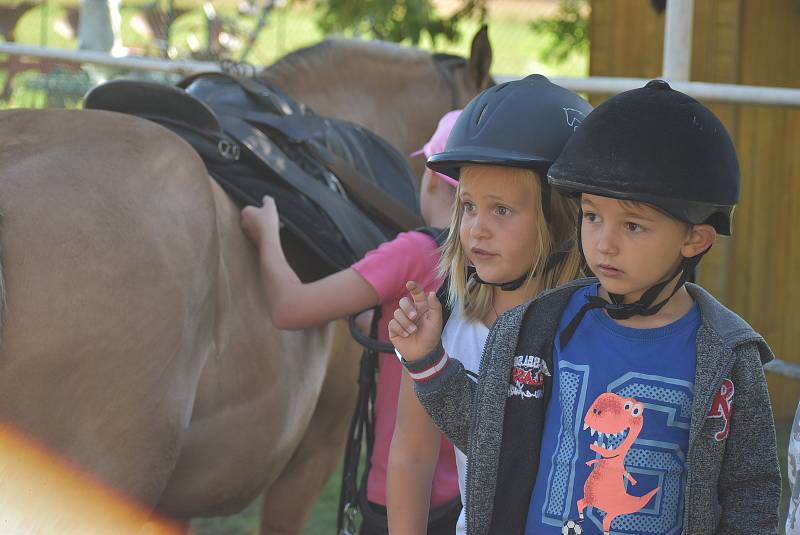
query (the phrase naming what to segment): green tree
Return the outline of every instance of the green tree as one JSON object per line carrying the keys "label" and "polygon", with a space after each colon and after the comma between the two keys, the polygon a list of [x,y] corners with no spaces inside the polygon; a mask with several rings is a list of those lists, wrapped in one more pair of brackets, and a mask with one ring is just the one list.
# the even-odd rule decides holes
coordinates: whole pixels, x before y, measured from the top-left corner
{"label": "green tree", "polygon": [[317,23],[325,33],[338,32],[369,36],[384,40],[398,42],[409,40],[415,46],[426,34],[434,44],[440,37],[452,42],[460,39],[459,22],[477,16],[481,22],[485,21],[487,13],[486,5],[489,0],[463,0],[458,10],[448,17],[443,17],[437,14],[431,0],[313,0],[315,7],[322,13]]}
{"label": "green tree", "polygon": [[548,44],[541,49],[540,58],[543,62],[553,64],[563,63],[571,53],[588,54],[590,45],[588,32],[590,7],[589,0],[561,0],[558,13],[550,18],[544,18],[534,21],[531,25],[532,30],[549,38]]}

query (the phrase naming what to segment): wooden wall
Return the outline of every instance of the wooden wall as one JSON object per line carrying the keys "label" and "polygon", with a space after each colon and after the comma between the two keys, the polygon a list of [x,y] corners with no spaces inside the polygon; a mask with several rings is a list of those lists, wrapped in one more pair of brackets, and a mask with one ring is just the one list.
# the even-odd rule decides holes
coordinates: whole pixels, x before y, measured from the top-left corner
{"label": "wooden wall", "polygon": [[[780,359],[800,364],[800,108],[723,104],[706,102],[722,120],[734,139],[740,162],[742,177],[741,202],[735,213],[733,238],[720,238],[701,264],[700,282],[763,334]],[[800,88],[800,0],[695,0],[691,80],[697,81]],[[648,0],[592,0],[590,31],[591,45],[590,74],[595,76],[659,77],[661,72],[663,41],[664,15],[657,14]],[[800,382],[767,375],[776,419],[791,419],[800,397]],[[606,97],[594,97],[593,104],[598,105]]]}

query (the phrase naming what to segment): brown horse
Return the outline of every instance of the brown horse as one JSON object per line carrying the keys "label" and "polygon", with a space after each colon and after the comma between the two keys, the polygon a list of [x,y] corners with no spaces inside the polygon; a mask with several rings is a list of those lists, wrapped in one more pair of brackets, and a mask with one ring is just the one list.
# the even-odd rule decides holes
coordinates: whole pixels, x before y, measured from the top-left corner
{"label": "brown horse", "polygon": [[[300,533],[317,496],[339,460],[353,403],[358,351],[342,321],[299,332],[280,331],[271,326],[260,289],[256,255],[239,228],[239,209],[207,175],[200,159],[183,140],[155,124],[128,116],[99,111],[13,110],[0,112],[0,192],[3,320],[0,353],[0,423],[9,424],[144,506],[178,519],[236,513],[264,491],[263,532]],[[289,55],[261,74],[318,112],[365,124],[407,153],[423,144],[444,112],[465,102],[489,83],[490,48],[484,31],[475,38],[471,59],[439,66],[429,53],[388,45],[334,39]]]}

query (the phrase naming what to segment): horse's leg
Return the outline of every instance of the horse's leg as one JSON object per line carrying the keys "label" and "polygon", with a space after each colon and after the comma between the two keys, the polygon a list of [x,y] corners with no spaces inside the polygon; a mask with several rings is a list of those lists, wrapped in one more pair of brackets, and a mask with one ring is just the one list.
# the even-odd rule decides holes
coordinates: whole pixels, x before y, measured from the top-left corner
{"label": "horse's leg", "polygon": [[310,424],[297,450],[279,477],[264,494],[261,522],[261,535],[301,534],[315,503],[327,481],[342,459],[347,432],[357,393],[358,347],[349,335],[345,321],[339,321],[337,325],[326,380]]}

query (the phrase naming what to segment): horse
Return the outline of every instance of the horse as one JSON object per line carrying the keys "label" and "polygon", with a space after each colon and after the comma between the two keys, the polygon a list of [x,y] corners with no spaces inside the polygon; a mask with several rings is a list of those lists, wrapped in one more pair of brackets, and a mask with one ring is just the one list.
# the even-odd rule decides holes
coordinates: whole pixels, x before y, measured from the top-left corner
{"label": "horse", "polygon": [[[282,331],[272,327],[261,291],[256,250],[241,233],[239,208],[208,175],[200,158],[182,139],[160,126],[132,116],[94,110],[15,110],[0,111],[0,246],[2,253],[0,279],[0,422],[19,431],[145,509],[184,522],[194,517],[236,514],[263,492],[262,533],[301,533],[316,498],[340,460],[354,399],[359,351],[342,320],[304,331]],[[446,110],[461,106],[489,84],[490,47],[484,30],[475,36],[470,59],[455,60],[396,45],[334,39],[289,54],[258,75],[319,113],[359,123],[382,135],[406,154],[422,145]]]}

